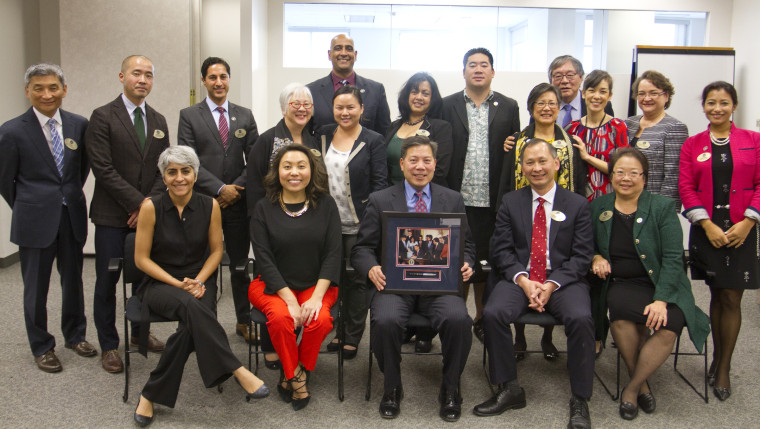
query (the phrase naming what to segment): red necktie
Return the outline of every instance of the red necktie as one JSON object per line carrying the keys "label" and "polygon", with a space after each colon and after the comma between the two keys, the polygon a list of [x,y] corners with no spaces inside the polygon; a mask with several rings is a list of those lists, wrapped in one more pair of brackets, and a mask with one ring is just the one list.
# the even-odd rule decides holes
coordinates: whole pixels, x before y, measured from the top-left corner
{"label": "red necktie", "polygon": [[546,218],[545,211],[543,207],[544,199],[540,197],[537,199],[538,205],[534,216],[533,223],[530,264],[530,279],[542,283],[546,282],[546,255],[547,251]]}
{"label": "red necktie", "polygon": [[419,191],[415,193],[417,196],[417,200],[414,207],[414,211],[419,213],[422,212],[424,213],[428,211],[427,208],[425,201],[423,199],[423,191]]}
{"label": "red necktie", "polygon": [[229,131],[227,122],[226,118],[224,114],[226,110],[220,106],[216,110],[220,112],[220,116],[218,126],[219,131],[220,135],[223,145],[224,149],[226,150]]}

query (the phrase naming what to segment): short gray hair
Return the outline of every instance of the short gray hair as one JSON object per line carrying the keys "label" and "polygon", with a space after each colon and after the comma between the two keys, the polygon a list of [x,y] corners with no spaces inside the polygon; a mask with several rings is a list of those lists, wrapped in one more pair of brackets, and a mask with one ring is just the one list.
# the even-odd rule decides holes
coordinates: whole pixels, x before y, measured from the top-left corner
{"label": "short gray hair", "polygon": [[31,66],[26,70],[24,78],[25,82],[25,87],[29,87],[28,86],[32,77],[39,76],[46,76],[55,75],[58,79],[60,81],[61,85],[65,85],[65,79],[64,74],[60,66],[56,64],[48,63],[39,63]]}
{"label": "short gray hair", "polygon": [[552,80],[552,75],[553,71],[568,62],[570,62],[581,79],[585,75],[582,63],[574,57],[570,55],[563,55],[554,59],[549,66],[548,71],[549,82],[553,81]]}
{"label": "short gray hair", "polygon": [[195,152],[191,147],[182,145],[175,145],[166,149],[160,154],[158,162],[158,167],[162,176],[163,176],[166,169],[170,163],[173,163],[181,165],[187,165],[192,168],[196,176],[197,176],[200,164],[199,158]]}
{"label": "short gray hair", "polygon": [[279,98],[282,113],[285,113],[288,107],[289,100],[294,97],[306,97],[309,101],[313,103],[313,98],[311,92],[308,87],[300,83],[294,82],[285,86],[281,92]]}
{"label": "short gray hair", "polygon": [[557,149],[550,143],[543,139],[537,138],[533,138],[526,141],[523,146],[519,156],[519,162],[522,166],[525,151],[529,148],[540,144],[544,144],[549,152],[553,159],[558,159],[558,154]]}

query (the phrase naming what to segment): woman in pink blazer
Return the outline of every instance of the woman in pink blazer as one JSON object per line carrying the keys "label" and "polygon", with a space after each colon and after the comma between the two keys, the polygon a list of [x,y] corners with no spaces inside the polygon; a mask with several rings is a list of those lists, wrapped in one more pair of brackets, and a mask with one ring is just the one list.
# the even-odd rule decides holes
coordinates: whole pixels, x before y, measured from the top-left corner
{"label": "woman in pink blazer", "polygon": [[738,104],[736,89],[731,84],[720,81],[711,83],[703,90],[702,99],[703,110],[710,123],[708,129],[686,140],[681,151],[679,174],[680,196],[685,209],[683,214],[692,223],[689,248],[693,279],[705,280],[711,292],[710,314],[714,346],[713,361],[709,370],[710,382],[714,387],[714,393],[722,402],[731,395],[729,374],[731,358],[741,325],[741,300],[744,290],[760,288],[760,242],[756,225],[760,220],[760,133],[737,128],[730,119]]}

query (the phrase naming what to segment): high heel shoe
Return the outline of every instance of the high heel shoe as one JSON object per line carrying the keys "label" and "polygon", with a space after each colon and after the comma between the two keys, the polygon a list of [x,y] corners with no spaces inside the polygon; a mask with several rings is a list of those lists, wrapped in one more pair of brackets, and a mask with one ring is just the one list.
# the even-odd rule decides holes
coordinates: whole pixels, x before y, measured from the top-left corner
{"label": "high heel shoe", "polygon": [[[304,392],[308,393],[307,383],[308,381],[308,373],[303,366],[300,366],[300,373],[295,375],[292,379],[288,380],[289,386],[293,396],[291,398],[291,405],[294,411],[298,411],[306,407],[310,400],[311,396],[310,394],[302,398],[295,397],[295,395]],[[298,384],[298,387],[295,387],[294,384]]]}
{"label": "high heel shoe", "polygon": [[711,365],[708,371],[707,376],[707,381],[709,386],[715,386],[717,367],[715,360]]}
{"label": "high heel shoe", "polygon": [[[250,393],[246,391],[246,400],[248,403],[252,399],[261,399],[270,395],[270,391],[266,384],[262,384],[256,391]],[[242,385],[238,379],[234,376],[236,383],[242,387]]]}
{"label": "high heel shoe", "polygon": [[137,410],[139,406],[142,395],[140,395],[134,414],[134,420],[136,424],[140,427],[146,427],[152,423],[153,421],[153,416],[148,417],[148,416],[141,415],[137,413]]}
{"label": "high heel shoe", "polygon": [[[286,378],[283,370],[281,368],[280,373],[280,379],[277,385],[277,389],[280,397],[284,402],[289,403],[292,401],[292,392],[290,389],[290,384]],[[283,387],[283,383],[285,383],[287,387]]]}
{"label": "high heel shoe", "polygon": [[731,391],[730,387],[724,387],[714,386],[713,388],[713,392],[716,397],[721,401],[725,401],[726,400],[730,397],[731,393]]}

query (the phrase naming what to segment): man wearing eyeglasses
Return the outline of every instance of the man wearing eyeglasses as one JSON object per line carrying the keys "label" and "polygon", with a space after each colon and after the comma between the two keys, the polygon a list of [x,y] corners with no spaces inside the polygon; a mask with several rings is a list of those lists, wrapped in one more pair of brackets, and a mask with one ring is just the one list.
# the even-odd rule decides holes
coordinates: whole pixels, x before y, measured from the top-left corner
{"label": "man wearing eyeglasses", "polygon": [[246,171],[246,157],[259,135],[256,123],[251,110],[231,103],[227,99],[231,74],[229,64],[220,57],[208,57],[201,66],[202,82],[207,91],[207,97],[201,102],[180,111],[178,133],[178,144],[192,147],[196,151],[201,163],[195,187],[197,191],[216,198],[222,210],[222,224],[226,251],[230,259],[231,284],[237,321],[236,333],[250,343],[248,328],[250,318],[250,309],[247,294],[250,279],[247,273],[236,272],[234,268],[248,257],[249,243],[247,212],[245,197]]}
{"label": "man wearing eyeglasses", "polygon": [[[569,123],[577,120],[586,115],[586,106],[581,95],[580,89],[584,74],[583,64],[577,59],[570,55],[563,55],[554,59],[549,66],[548,74],[550,83],[559,89],[562,97],[559,114],[556,123],[564,128]],[[612,116],[615,116],[610,102],[605,107],[605,112]]]}

